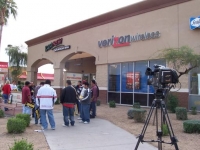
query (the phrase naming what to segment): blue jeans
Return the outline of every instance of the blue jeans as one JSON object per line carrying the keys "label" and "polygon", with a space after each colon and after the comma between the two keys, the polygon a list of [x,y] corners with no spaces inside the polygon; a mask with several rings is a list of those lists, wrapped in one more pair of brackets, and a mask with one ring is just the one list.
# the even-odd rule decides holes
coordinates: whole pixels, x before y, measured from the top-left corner
{"label": "blue jeans", "polygon": [[82,118],[82,112],[81,114],[82,110],[82,106],[80,101],[79,103],[79,108],[80,114],[80,118]]}
{"label": "blue jeans", "polygon": [[47,118],[46,120],[46,114],[47,114],[49,122],[51,126],[51,128],[55,128],[55,123],[53,114],[53,110],[51,109],[40,109],[40,113],[42,126],[45,130],[46,129],[48,128]]}
{"label": "blue jeans", "polygon": [[85,104],[81,103],[81,115],[82,121],[86,122],[84,121],[90,122],[90,113],[89,112],[90,108],[90,104]]}
{"label": "blue jeans", "polygon": [[[8,103],[8,96],[10,95],[6,94],[3,94],[2,97],[4,101],[4,103]],[[4,110],[7,111],[9,109],[5,107]]]}
{"label": "blue jeans", "polygon": [[22,113],[25,114],[29,114],[30,116],[32,109],[27,106],[26,107],[23,103],[23,108]]}
{"label": "blue jeans", "polygon": [[69,119],[70,121],[71,126],[74,126],[75,121],[74,120],[74,108],[71,108],[63,106],[63,116],[64,124],[67,126],[69,126]]}
{"label": "blue jeans", "polygon": [[96,115],[96,101],[92,101],[90,105],[90,112],[92,109],[92,112],[91,117],[95,117]]}

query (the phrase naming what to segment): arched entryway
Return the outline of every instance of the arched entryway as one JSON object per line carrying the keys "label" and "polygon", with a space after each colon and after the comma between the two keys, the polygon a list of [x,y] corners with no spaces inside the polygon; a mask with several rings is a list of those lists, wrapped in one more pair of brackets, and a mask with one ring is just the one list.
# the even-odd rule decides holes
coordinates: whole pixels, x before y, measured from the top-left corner
{"label": "arched entryway", "polygon": [[95,60],[96,58],[90,54],[85,52],[77,52],[79,53],[74,53],[67,56],[60,62],[63,64],[64,64],[63,71],[64,69],[64,81],[63,85],[65,85],[66,79],[71,80],[73,85],[76,85],[79,80],[85,80],[89,82],[89,84],[92,79],[95,79],[96,75],[96,69]]}

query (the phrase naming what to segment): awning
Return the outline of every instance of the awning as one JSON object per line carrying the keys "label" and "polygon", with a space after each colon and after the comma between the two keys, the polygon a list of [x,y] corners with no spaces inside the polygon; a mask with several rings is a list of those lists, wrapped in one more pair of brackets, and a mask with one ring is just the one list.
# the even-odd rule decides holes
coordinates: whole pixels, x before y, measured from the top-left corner
{"label": "awning", "polygon": [[[54,80],[54,74],[42,73],[37,73],[37,80],[48,80],[46,79],[50,80]],[[22,73],[19,77],[21,79],[26,79],[27,77],[27,72],[25,71],[23,72]]]}

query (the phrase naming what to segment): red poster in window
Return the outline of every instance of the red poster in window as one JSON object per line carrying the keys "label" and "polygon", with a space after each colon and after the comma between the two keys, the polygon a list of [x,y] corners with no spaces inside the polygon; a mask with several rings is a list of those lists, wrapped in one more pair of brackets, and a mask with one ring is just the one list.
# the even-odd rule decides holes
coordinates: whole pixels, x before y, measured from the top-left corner
{"label": "red poster in window", "polygon": [[127,72],[126,77],[126,88],[129,89],[133,89],[133,82],[135,86],[134,88],[136,89],[140,89],[140,73],[139,72],[135,72],[135,76],[134,78],[134,73],[132,72]]}
{"label": "red poster in window", "polygon": [[135,82],[134,80],[135,85],[135,89],[138,89],[136,90],[140,89],[140,73],[139,72],[135,72]]}

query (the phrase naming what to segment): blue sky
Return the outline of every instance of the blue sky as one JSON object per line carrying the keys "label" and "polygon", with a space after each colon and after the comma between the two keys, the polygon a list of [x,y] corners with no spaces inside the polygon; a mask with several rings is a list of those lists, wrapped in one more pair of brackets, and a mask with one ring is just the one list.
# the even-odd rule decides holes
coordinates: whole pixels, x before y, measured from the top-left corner
{"label": "blue sky", "polygon": [[[125,1],[116,0],[69,0],[13,0],[17,3],[18,9],[18,14],[16,20],[12,17],[8,20],[8,25],[4,26],[3,31],[1,45],[0,57],[0,61],[8,61],[8,57],[5,53],[5,49],[9,43],[14,46],[18,46],[22,45],[25,47],[23,51],[27,51],[27,46],[25,43],[25,41],[35,38],[39,36],[53,31],[75,23],[82,21],[95,16],[132,4],[142,0],[123,0]],[[39,68],[39,72],[48,73],[53,73],[53,69],[52,65],[46,65],[48,66],[43,66]]]}

